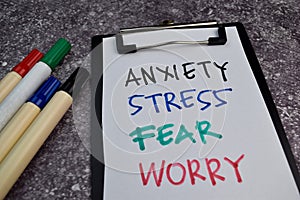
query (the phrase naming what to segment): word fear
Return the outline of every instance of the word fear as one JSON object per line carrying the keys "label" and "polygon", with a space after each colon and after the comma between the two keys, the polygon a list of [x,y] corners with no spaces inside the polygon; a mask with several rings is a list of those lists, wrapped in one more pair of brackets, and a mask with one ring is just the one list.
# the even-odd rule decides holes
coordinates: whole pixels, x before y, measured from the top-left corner
{"label": "word fear", "polygon": [[[142,67],[140,69],[140,77],[138,76],[134,73],[132,68],[130,68],[127,77],[125,84],[125,88],[126,87],[130,84],[134,84],[139,87],[140,83],[142,79],[145,85],[148,85],[151,81],[154,85],[157,81],[157,74],[162,74],[164,77],[164,81],[168,81],[170,79],[180,80],[178,73],[177,65],[174,64],[171,70],[170,66],[166,66],[163,68],[150,66],[149,72]],[[227,80],[227,76],[226,78],[225,71],[228,69],[224,67],[228,64],[228,62],[224,62],[224,63],[220,65],[215,62],[207,61],[203,61],[201,62],[190,62],[184,63],[181,65],[183,69],[182,74],[186,79],[192,79],[196,78],[196,76],[195,72],[196,68],[202,68],[207,78],[211,78],[211,76],[209,72],[209,68],[213,67],[219,69],[223,80],[225,83]]]}
{"label": "word fear", "polygon": [[[139,168],[141,179],[143,186],[149,185],[151,174],[157,187],[160,187],[163,181],[164,174],[166,177],[168,182],[173,185],[177,186],[182,184],[186,181],[190,181],[191,185],[195,185],[197,181],[205,181],[209,179],[213,187],[217,184],[217,180],[224,182],[227,178],[224,174],[220,174],[218,173],[222,165],[221,161],[216,158],[205,158],[204,168],[201,164],[200,161],[196,159],[190,160],[191,159],[186,160],[186,166],[181,163],[177,162],[166,165],[165,160],[162,160],[159,170],[156,171],[155,163],[152,162],[148,171],[149,172],[145,172],[143,164],[139,162]],[[228,179],[233,178],[239,183],[242,183],[243,181],[239,167],[240,162],[245,158],[243,153],[238,159],[234,161],[227,157],[224,157],[224,163],[232,167],[232,171],[231,178],[229,175]],[[205,167],[208,175],[206,177],[203,172]],[[177,173],[171,171],[175,169]]]}
{"label": "word fear", "polygon": [[[153,125],[150,125],[142,127],[137,127],[134,131],[129,134],[129,136],[134,137],[132,140],[133,142],[138,143],[140,151],[144,151],[145,149],[145,144],[144,140],[146,139],[155,137],[155,133],[151,132],[145,133],[143,133],[148,131],[155,130],[157,131],[157,135],[156,140],[163,146],[170,145],[174,140],[175,144],[179,144],[183,141],[187,139],[194,143],[196,143],[196,141],[193,136],[193,133],[188,131],[185,127],[185,126],[181,124],[178,132],[175,138],[175,142],[173,137],[171,137],[173,134],[173,130],[167,130],[175,126],[174,125],[174,124],[169,123],[171,124],[166,124],[157,128]],[[211,126],[210,122],[206,121],[196,121],[196,125],[195,128],[198,132],[201,140],[203,144],[206,144],[206,141],[205,136],[211,136],[220,139],[222,138],[222,135],[220,134],[209,131],[209,130]]]}
{"label": "word fear", "polygon": [[152,104],[154,109],[156,113],[161,113],[158,105],[158,100],[163,100],[165,107],[168,112],[172,112],[172,108],[178,110],[185,108],[191,108],[195,106],[193,99],[195,98],[201,107],[200,108],[201,112],[206,110],[213,105],[213,99],[217,102],[214,106],[219,107],[223,106],[227,104],[226,100],[219,96],[223,93],[232,92],[232,88],[225,88],[223,89],[213,90],[207,89],[196,92],[196,89],[189,89],[180,91],[178,95],[172,92],[158,93],[150,94],[152,95],[135,94],[129,97],[128,98],[128,103],[130,107],[136,109],[130,114],[134,116],[139,113],[144,107],[140,104],[137,103],[143,101],[143,104]]}

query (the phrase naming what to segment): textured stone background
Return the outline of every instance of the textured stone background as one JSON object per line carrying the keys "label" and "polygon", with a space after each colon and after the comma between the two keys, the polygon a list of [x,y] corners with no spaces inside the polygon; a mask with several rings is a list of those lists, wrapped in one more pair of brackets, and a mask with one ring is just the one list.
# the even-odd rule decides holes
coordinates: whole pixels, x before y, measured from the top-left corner
{"label": "textured stone background", "polygon": [[[62,1],[50,0],[29,1],[11,0],[1,0],[0,5],[0,79],[34,47],[44,52],[60,37],[66,37],[73,45],[71,53],[66,58],[62,67],[55,71],[54,75],[64,81],[90,51],[92,35],[114,33],[122,27],[130,27],[150,25],[156,25],[166,19],[173,19],[176,23],[194,22],[206,20],[217,20],[221,22],[239,21],[244,24],[256,52],[279,113],[299,169],[300,165],[300,63],[299,59],[300,47],[300,10],[298,0],[289,0],[283,1],[275,0],[255,1],[221,0],[223,1],[207,0],[194,1],[190,0],[181,1],[139,0],[107,1],[86,0],[76,1],[66,0]],[[59,124],[9,193],[6,199],[90,199],[90,177],[89,154],[82,144],[74,127],[70,110]]]}

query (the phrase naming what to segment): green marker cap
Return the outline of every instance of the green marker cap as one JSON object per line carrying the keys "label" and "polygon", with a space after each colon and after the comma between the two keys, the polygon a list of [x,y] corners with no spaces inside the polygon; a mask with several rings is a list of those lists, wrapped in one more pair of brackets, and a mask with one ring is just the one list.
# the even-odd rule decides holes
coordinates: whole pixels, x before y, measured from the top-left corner
{"label": "green marker cap", "polygon": [[47,64],[53,71],[56,67],[64,57],[69,51],[71,49],[71,45],[66,39],[62,38],[60,38],[50,49],[44,56],[41,60],[41,62],[43,62]]}

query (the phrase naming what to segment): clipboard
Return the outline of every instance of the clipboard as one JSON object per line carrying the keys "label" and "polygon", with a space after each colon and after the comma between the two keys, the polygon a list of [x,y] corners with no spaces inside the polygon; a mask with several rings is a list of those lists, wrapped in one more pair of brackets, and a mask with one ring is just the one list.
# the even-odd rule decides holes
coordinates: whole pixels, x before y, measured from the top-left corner
{"label": "clipboard", "polygon": [[[205,23],[187,24],[181,24],[175,25],[171,24],[152,27],[126,29],[115,35],[107,35],[105,36],[99,35],[92,37],[92,46],[93,50],[92,55],[92,109],[91,145],[92,151],[91,159],[92,181],[92,199],[115,199],[118,197],[124,197],[124,199],[134,199],[135,196],[138,200],[142,197],[145,199],[167,199],[171,198],[176,199],[181,199],[180,196],[192,199],[200,196],[205,198],[216,199],[277,199],[282,199],[282,197],[290,199],[298,199],[299,197],[300,179],[293,155],[285,134],[279,117],[277,111],[258,61],[256,57],[244,27],[241,23],[231,23],[219,24],[215,22],[203,22]],[[209,151],[204,148],[205,153],[201,155],[201,153],[194,155],[195,151],[188,152],[188,150],[184,152],[188,156],[180,155],[179,158],[171,158],[175,161],[168,164],[168,160],[164,163],[159,161],[146,163],[141,162],[137,166],[137,172],[144,172],[144,174],[136,175],[135,179],[138,183],[141,189],[132,188],[134,189],[132,191],[128,191],[130,187],[125,187],[125,192],[121,191],[122,186],[115,186],[119,188],[114,191],[121,194],[110,195],[114,189],[111,189],[115,185],[124,184],[130,185],[133,180],[129,180],[125,183],[123,182],[127,178],[121,179],[118,183],[119,178],[114,177],[114,171],[119,171],[113,164],[109,163],[110,166],[105,166],[103,161],[107,158],[106,152],[103,148],[107,136],[103,135],[104,126],[109,123],[107,121],[103,124],[106,107],[109,107],[105,103],[105,87],[109,84],[115,84],[112,82],[105,83],[106,69],[104,62],[106,49],[111,48],[110,50],[119,54],[124,57],[129,56],[133,60],[134,56],[134,55],[141,56],[145,54],[150,57],[153,52],[156,56],[160,54],[162,50],[172,54],[170,58],[180,57],[180,54],[175,49],[181,48],[185,51],[192,51],[196,44],[202,54],[210,54],[205,51],[211,45],[216,47],[214,51],[227,45],[231,45],[235,41],[240,42],[242,54],[245,58],[246,64],[241,64],[241,66],[247,65],[249,70],[246,74],[253,77],[256,87],[251,98],[261,98],[261,102],[256,104],[263,105],[265,108],[265,112],[267,115],[263,118],[268,118],[272,131],[270,131],[273,139],[271,141],[257,138],[252,141],[254,144],[252,148],[250,144],[246,151],[239,154],[231,154],[230,151],[235,151],[234,145],[230,145],[230,149],[226,155],[218,157],[218,146],[222,146],[221,142],[225,144],[226,138],[231,137],[221,132],[222,128],[226,129],[226,127],[234,126],[234,124],[226,125],[226,116],[223,125],[220,125],[221,129],[204,133],[203,132],[205,128],[199,126],[205,124],[211,128],[215,125],[208,120],[196,121],[196,126],[198,122],[198,126],[198,133],[202,132],[203,133],[198,135],[194,134],[193,137],[185,135],[181,132],[181,136],[188,138],[183,143],[179,142],[176,146],[175,138],[180,140],[180,136],[176,135],[177,131],[173,130],[173,135],[164,138],[167,140],[161,140],[165,142],[173,136],[173,141],[169,144],[174,146],[173,151],[181,144],[189,142],[188,146],[200,144],[204,147],[206,143],[210,142],[214,143]],[[194,84],[190,85],[189,90],[185,90],[186,93],[184,93],[178,89],[179,94],[190,94],[194,92],[198,94],[192,98],[198,103],[202,102],[201,106],[190,109],[189,106],[193,104],[186,99],[182,101],[170,102],[170,90],[166,90],[160,97],[160,93],[156,91],[154,94],[146,90],[144,94],[138,91],[134,96],[134,94],[127,98],[127,104],[130,108],[127,114],[130,117],[141,114],[145,106],[141,107],[137,105],[136,101],[129,103],[134,97],[138,97],[145,98],[147,93],[148,100],[152,100],[151,108],[152,116],[158,113],[161,114],[162,107],[165,107],[164,111],[167,115],[179,108],[186,108],[190,110],[204,110],[204,112],[210,109],[209,106],[217,109],[220,102],[225,99],[228,106],[231,100],[236,103],[239,102],[234,98],[239,98],[238,95],[231,99],[230,95],[236,91],[236,87],[227,85],[217,88],[203,87],[200,91],[196,91]],[[182,66],[182,63],[168,61],[170,71],[172,64],[184,68],[183,73],[193,69],[191,73],[187,73],[186,75],[179,78],[185,77],[184,81],[189,83],[187,79],[192,78],[193,72],[196,73],[197,68],[188,68],[190,63],[194,64],[198,62],[201,67],[201,79],[205,79],[210,85],[209,81],[213,76],[217,77],[217,75],[207,71],[208,67],[206,64],[213,66],[220,70],[218,76],[221,81],[221,85],[230,83],[229,69],[233,64],[229,61],[225,64],[219,60],[215,62],[202,58],[198,61],[186,59],[187,55],[189,54],[183,56],[186,61],[185,63],[187,67]],[[151,65],[146,69],[143,68],[143,63],[139,63],[135,66],[138,66],[136,71],[125,70],[126,74],[124,79],[122,79],[124,88],[130,85],[137,88],[153,87],[155,87],[156,83],[152,76]],[[269,150],[263,149],[258,150],[255,148],[265,146],[259,142],[266,143],[267,148],[268,145],[276,147],[276,152],[282,152],[280,160],[277,164],[283,166],[276,168],[275,166],[269,167],[263,167],[260,169],[259,165],[268,165],[264,163],[261,158],[257,160],[252,156],[255,154],[248,155],[248,151],[253,151],[258,155],[262,150],[270,152]],[[128,134],[126,137],[131,141],[125,145],[131,144],[134,152],[137,148],[139,152],[148,151],[150,145],[150,154],[154,152],[156,147],[163,149],[170,146],[157,143],[158,139],[148,140],[144,139],[146,147],[141,147],[140,142],[134,142],[134,138]],[[168,40],[164,41],[160,41],[144,45],[136,44],[132,42],[135,38],[140,41],[149,33],[154,34],[153,38],[159,38],[160,36],[159,32],[166,30],[172,30],[167,33],[167,37],[161,37]],[[285,175],[278,176],[277,183],[273,179],[273,185],[268,185],[261,184],[262,180],[269,181],[262,178],[266,172],[259,173],[258,177],[251,177],[253,172],[252,168],[263,171],[269,168],[270,173],[266,177],[274,175],[275,176],[279,175],[274,170],[283,169],[277,172]],[[219,104],[207,101],[199,98],[199,94],[210,93],[216,94],[222,91],[228,91],[225,96],[218,99],[218,95],[214,96],[219,100]],[[197,34],[184,36],[185,40],[178,40],[182,38],[182,34],[186,30],[196,33],[201,30],[214,30],[209,32],[208,37],[197,40],[195,38]],[[161,129],[166,130],[160,134],[169,132],[172,128],[171,126],[167,127],[166,126],[171,124],[168,118],[166,123],[162,123]],[[165,97],[165,105],[159,107],[154,101],[163,96]],[[146,61],[146,64],[150,62],[153,67],[156,63],[157,67],[153,69],[162,69],[166,64],[159,65],[154,61],[151,63],[151,59]],[[152,130],[155,132],[153,138],[158,138],[159,131],[156,124],[155,129],[147,129],[149,134]],[[178,34],[173,32],[172,31],[182,30],[176,40],[172,39],[173,34]],[[130,68],[130,66],[134,66],[134,60],[129,64],[123,63],[124,67]],[[136,126],[140,128],[144,125],[142,121],[136,121]],[[102,44],[105,39],[109,38],[113,42],[106,44]],[[231,165],[232,168],[234,161],[240,168],[229,169]],[[137,33],[137,34],[145,34],[141,36],[138,35],[131,38],[126,36]],[[235,171],[231,177],[225,174],[231,170]],[[173,79],[176,80],[175,72],[179,68],[173,68]],[[256,113],[253,110],[253,116],[256,116],[258,120],[261,113]],[[151,171],[152,163],[156,163],[158,167]],[[197,132],[196,130],[189,130],[183,131],[184,133]],[[130,170],[125,167],[123,173],[131,173]],[[140,69],[142,74],[137,78],[136,73]],[[223,170],[219,168],[227,164],[227,169]],[[224,114],[230,118],[230,107],[229,111]],[[155,178],[152,171],[157,171],[157,177]],[[180,161],[180,156],[186,157],[183,161]],[[110,99],[114,98],[119,97],[116,95],[112,95]],[[174,94],[173,97],[178,99],[178,94]],[[165,79],[168,74],[165,67]],[[247,84],[240,88],[248,88]],[[164,174],[160,177],[158,177],[160,172]],[[237,34],[233,36],[231,35],[234,31]],[[251,125],[247,124],[248,129],[252,127]],[[261,189],[263,185],[268,189]],[[197,192],[195,188],[198,188],[201,192]],[[162,192],[163,191],[168,194],[164,196]],[[117,139],[112,137],[108,140],[112,140]],[[162,166],[164,166],[165,170],[161,171]],[[242,98],[241,97],[241,101],[248,101]],[[243,114],[241,114],[239,118],[243,118]],[[234,111],[235,115],[240,112]],[[184,104],[183,101],[185,101],[185,105],[180,104],[180,102]],[[235,133],[236,134],[241,135],[244,133]],[[108,183],[110,189],[106,188]],[[260,188],[255,188],[255,185],[259,186]],[[225,57],[231,53],[228,54],[224,53]],[[246,104],[244,106],[246,107],[251,106]],[[208,55],[209,59],[213,59],[209,55]],[[120,68],[123,66],[118,63]],[[194,143],[193,139],[198,140]],[[236,157],[228,158],[233,155]],[[237,76],[238,72],[233,74]],[[260,192],[256,192],[256,190],[261,190]],[[249,79],[241,80],[242,81],[246,81]],[[209,116],[204,116],[208,118],[205,119],[209,119]],[[278,140],[276,145],[273,144]],[[110,173],[109,177],[105,176]],[[224,48],[222,52],[226,52]],[[204,107],[208,105],[208,109]],[[121,128],[122,124],[118,124]],[[228,128],[228,130],[236,130],[232,129]],[[223,176],[225,180],[221,180]],[[280,195],[276,193],[280,191]],[[196,169],[199,166],[198,172]],[[213,36],[209,34],[214,33]],[[167,39],[169,35],[170,40]],[[273,160],[271,162],[277,163]],[[182,174],[180,175],[176,176],[176,174]],[[161,56],[160,59],[165,57]],[[117,146],[120,143],[116,143]],[[241,148],[244,145],[240,145]],[[281,161],[285,163],[283,165]],[[227,185],[233,185],[232,187]],[[227,100],[227,95],[229,96]],[[157,182],[162,181],[162,183]],[[138,193],[136,197],[136,192]]]}

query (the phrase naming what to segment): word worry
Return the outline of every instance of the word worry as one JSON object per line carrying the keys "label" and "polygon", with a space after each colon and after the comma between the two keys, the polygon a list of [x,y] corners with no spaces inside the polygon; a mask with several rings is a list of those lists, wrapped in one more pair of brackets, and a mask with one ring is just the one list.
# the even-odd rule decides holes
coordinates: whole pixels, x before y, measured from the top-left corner
{"label": "word worry", "polygon": [[[150,180],[151,174],[154,180],[157,187],[160,187],[162,183],[164,174],[169,182],[173,185],[180,185],[184,183],[186,179],[187,173],[188,173],[190,180],[190,184],[195,185],[197,180],[206,181],[207,177],[200,173],[201,166],[199,160],[195,159],[192,160],[188,159],[186,161],[186,166],[178,162],[168,164],[167,166],[165,165],[166,161],[162,159],[161,165],[159,170],[159,174],[157,174],[154,161],[151,164],[149,170],[145,174],[144,168],[142,163],[139,163],[140,174],[143,186],[147,186]],[[205,164],[209,178],[213,187],[217,184],[217,179],[224,182],[227,177],[218,173],[222,165],[220,160],[216,158],[205,158]],[[238,183],[242,183],[243,182],[241,174],[239,169],[239,165],[241,161],[245,156],[243,153],[236,161],[234,161],[227,157],[224,157],[225,163],[232,167],[234,172],[235,178]],[[178,168],[181,172],[178,180],[173,180],[175,179],[172,175],[172,169]],[[175,173],[178,174],[180,173]]]}

